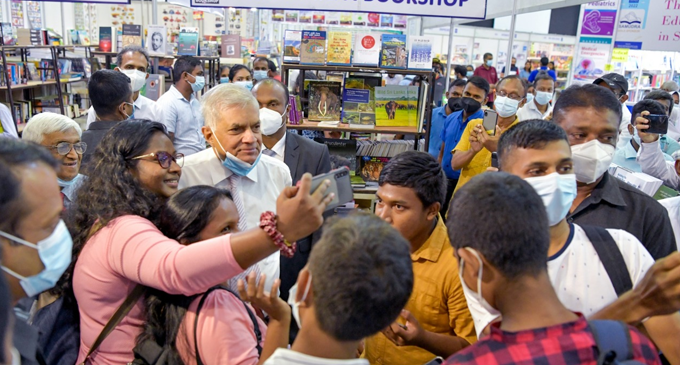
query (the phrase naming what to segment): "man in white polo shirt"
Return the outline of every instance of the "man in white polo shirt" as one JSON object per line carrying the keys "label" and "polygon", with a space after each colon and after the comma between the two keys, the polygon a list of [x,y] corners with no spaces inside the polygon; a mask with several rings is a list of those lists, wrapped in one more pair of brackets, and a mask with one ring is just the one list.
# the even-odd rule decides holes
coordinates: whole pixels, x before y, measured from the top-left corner
{"label": "man in white polo shirt", "polygon": [[544,120],[551,115],[553,107],[553,102],[555,90],[555,81],[548,74],[541,74],[536,77],[534,84],[533,100],[527,103],[518,111],[517,116],[520,122],[533,119],[542,119]]}
{"label": "man in white polo shirt", "polygon": [[[240,217],[238,228],[242,231],[257,227],[262,213],[266,211],[276,212],[276,201],[282,190],[292,184],[290,172],[285,163],[262,153],[262,135],[260,129],[260,111],[258,102],[248,89],[232,84],[219,84],[203,97],[201,109],[206,122],[202,129],[205,139],[213,147],[186,157],[179,184],[180,188],[198,185],[207,185],[230,189]],[[258,263],[259,270],[267,275],[265,287],[268,291],[280,274],[279,251]]]}
{"label": "man in white polo shirt", "polygon": [[[160,122],[160,113],[154,101],[140,94],[140,91],[144,86],[148,77],[149,57],[147,51],[141,47],[136,45],[132,45],[123,48],[117,55],[117,66],[114,70],[124,73],[129,78],[133,93],[133,104],[134,108],[133,115],[134,119],[145,119]],[[88,130],[91,123],[98,119],[93,107],[90,107],[87,113],[87,124]]]}

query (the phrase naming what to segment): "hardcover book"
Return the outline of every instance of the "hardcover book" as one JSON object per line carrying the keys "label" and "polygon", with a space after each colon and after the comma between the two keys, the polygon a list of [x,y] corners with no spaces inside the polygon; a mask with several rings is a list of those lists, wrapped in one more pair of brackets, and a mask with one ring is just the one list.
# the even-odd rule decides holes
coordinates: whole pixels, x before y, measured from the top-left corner
{"label": "hardcover book", "polygon": [[122,35],[123,47],[131,45],[135,45],[142,46],[142,34],[141,25],[127,24],[123,24],[122,29]]}
{"label": "hardcover book", "polygon": [[376,126],[381,127],[389,126],[396,127],[405,127],[409,126],[408,86],[387,86],[376,88],[375,92]]}
{"label": "hardcover book", "polygon": [[350,65],[351,61],[352,45],[352,32],[330,32],[328,38],[328,46],[327,65]]}
{"label": "hardcover book", "polygon": [[283,59],[284,63],[300,63],[301,44],[301,40],[302,32],[298,30],[286,30],[284,33],[284,52]]}
{"label": "hardcover book", "polygon": [[147,28],[147,34],[146,47],[148,50],[150,55],[155,55],[162,56],[166,55],[167,35],[167,31],[165,26],[153,25],[149,25]]}
{"label": "hardcover book", "polygon": [[226,58],[241,58],[241,39],[240,35],[231,34],[225,35],[222,35],[221,42],[221,57]]}
{"label": "hardcover book", "polygon": [[427,36],[409,36],[409,48],[408,67],[409,69],[424,70],[431,70],[433,57],[432,52],[433,43],[432,42],[432,38]]}
{"label": "hardcover book", "polygon": [[339,139],[319,138],[315,138],[315,141],[327,145],[329,150],[331,165],[331,169],[336,169],[344,166],[348,167],[350,171],[350,175],[354,176],[356,174],[357,166],[357,140]]}
{"label": "hardcover book", "polygon": [[394,34],[384,34],[382,37],[382,44],[380,62],[381,67],[386,68],[401,69],[405,69],[407,60],[406,43],[406,35]]}
{"label": "hardcover book", "polygon": [[114,32],[112,27],[99,27],[99,51],[104,52],[115,52],[114,48],[115,48]]}
{"label": "hardcover book", "polygon": [[326,48],[326,31],[302,31],[300,64],[323,65],[325,64]]}
{"label": "hardcover book", "polygon": [[178,55],[197,56],[198,52],[198,40],[199,36],[198,32],[192,32],[186,31],[179,33],[178,42]]}
{"label": "hardcover book", "polygon": [[377,33],[355,33],[354,52],[352,63],[354,65],[368,66],[377,67],[380,55],[380,35]]}
{"label": "hardcover book", "polygon": [[372,82],[372,78],[367,78],[351,77],[346,80],[345,87],[343,94],[343,123],[348,123],[353,128],[360,128],[371,129],[375,127],[375,86],[379,85],[380,79],[376,78],[375,82]]}
{"label": "hardcover book", "polygon": [[341,101],[340,97],[341,83],[333,81],[322,81],[310,80],[309,85],[309,99],[308,120],[313,121],[340,121],[341,113]]}

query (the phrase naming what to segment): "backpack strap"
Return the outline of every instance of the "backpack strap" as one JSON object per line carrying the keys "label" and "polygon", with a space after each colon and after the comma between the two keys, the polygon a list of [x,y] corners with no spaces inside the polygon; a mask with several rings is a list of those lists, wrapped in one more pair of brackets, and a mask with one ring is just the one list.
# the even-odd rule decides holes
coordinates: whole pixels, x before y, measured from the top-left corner
{"label": "backpack strap", "polygon": [[215,286],[205,292],[199,302],[196,312],[196,316],[194,322],[194,342],[197,365],[204,365],[200,356],[197,336],[199,315],[207,297],[211,292],[217,289],[226,290],[238,298],[243,304],[253,324],[257,343],[256,345],[256,349],[258,353],[258,359],[261,355],[263,350],[260,344],[262,340],[262,334],[255,315],[237,293],[224,286]]}
{"label": "backpack strap", "polygon": [[592,244],[604,267],[608,275],[618,297],[633,288],[633,286],[630,275],[627,269],[627,266],[619,247],[606,229],[594,226],[582,225],[581,227],[585,232]]}
{"label": "backpack strap", "polygon": [[98,348],[107,337],[130,311],[142,296],[146,290],[146,288],[140,284],[137,284],[117,310],[114,313],[102,330],[91,347],[82,363],[80,365],[86,364],[91,356]]}
{"label": "backpack strap", "polygon": [[620,321],[606,320],[592,320],[587,322],[592,333],[599,352],[598,356],[597,365],[606,365],[633,359],[633,353],[632,344],[629,331],[627,325]]}

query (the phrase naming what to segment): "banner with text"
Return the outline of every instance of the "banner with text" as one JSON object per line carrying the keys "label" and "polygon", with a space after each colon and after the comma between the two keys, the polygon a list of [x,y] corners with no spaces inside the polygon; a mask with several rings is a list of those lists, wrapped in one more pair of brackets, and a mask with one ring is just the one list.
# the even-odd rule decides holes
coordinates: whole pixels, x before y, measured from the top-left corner
{"label": "banner with text", "polygon": [[620,14],[615,45],[618,48],[627,48],[631,49],[664,51],[680,49],[680,0],[621,0]]}
{"label": "banner with text", "polygon": [[399,14],[418,16],[443,17],[475,19],[484,19],[486,15],[487,0],[293,0],[283,1],[261,0],[249,0],[246,7],[242,0],[191,0],[191,7],[239,7],[271,9],[306,10],[356,12]]}
{"label": "banner with text", "polygon": [[595,1],[581,5],[581,20],[578,31],[579,38],[574,59],[574,70],[572,74],[572,83],[589,83],[598,78],[608,71],[608,64],[610,57],[610,50],[616,28],[616,22],[617,10],[619,6],[618,0],[603,0],[601,1]]}

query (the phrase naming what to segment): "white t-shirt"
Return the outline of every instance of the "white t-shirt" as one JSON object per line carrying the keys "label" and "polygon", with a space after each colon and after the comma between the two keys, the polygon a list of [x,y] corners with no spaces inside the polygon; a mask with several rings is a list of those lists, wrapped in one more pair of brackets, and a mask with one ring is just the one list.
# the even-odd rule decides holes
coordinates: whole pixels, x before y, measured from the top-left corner
{"label": "white t-shirt", "polygon": [[384,75],[383,78],[384,81],[386,86],[389,85],[400,85],[400,83],[404,78],[404,76],[400,74],[395,74],[393,78],[389,77],[388,75]]}
{"label": "white t-shirt", "polygon": [[328,359],[307,355],[292,350],[281,348],[279,348],[265,361],[264,365],[370,365],[367,359],[351,359],[347,360],[335,359]]}
{"label": "white t-shirt", "polygon": [[[604,267],[588,237],[580,226],[572,224],[570,238],[562,249],[554,255],[548,258],[548,273],[554,289],[559,299],[569,310],[581,313],[587,317],[597,312],[617,299],[616,292]],[[631,234],[625,231],[616,229],[607,229],[621,251],[634,287],[654,263],[654,259],[636,238]],[[468,305],[475,305],[475,311],[471,310],[478,334],[496,319],[482,307],[477,305],[477,300],[468,300]],[[475,316],[475,312],[484,314]]]}
{"label": "white t-shirt", "polygon": [[676,240],[676,243],[680,243],[680,196],[660,200],[659,203],[667,209]]}

